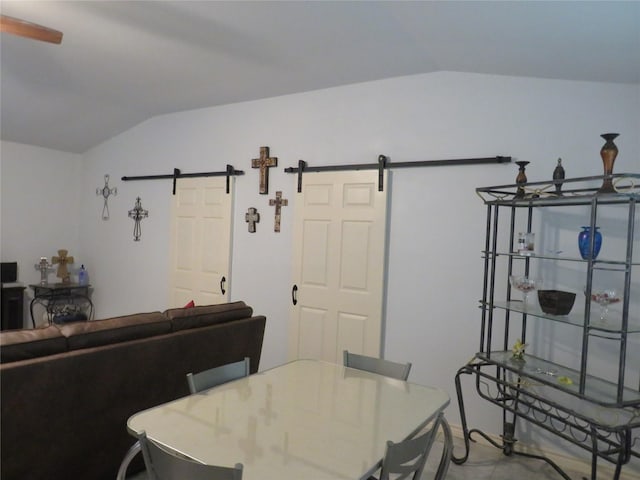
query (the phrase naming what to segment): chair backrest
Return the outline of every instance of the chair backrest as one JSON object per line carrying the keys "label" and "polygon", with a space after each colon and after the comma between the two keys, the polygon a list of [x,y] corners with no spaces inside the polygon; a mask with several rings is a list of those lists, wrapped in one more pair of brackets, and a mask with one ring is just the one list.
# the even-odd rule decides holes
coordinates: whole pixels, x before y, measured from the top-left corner
{"label": "chair backrest", "polygon": [[392,478],[396,480],[402,480],[406,479],[419,480],[422,474],[430,451],[436,436],[439,427],[443,419],[442,411],[428,430],[418,436],[396,443],[388,441],[382,464],[380,476],[380,480],[388,480]]}
{"label": "chair backrest", "polygon": [[244,377],[249,375],[250,367],[250,358],[245,356],[244,360],[224,365],[203,371],[195,374],[191,373],[187,373],[187,380],[191,394],[237,379]]}
{"label": "chair backrest", "polygon": [[344,366],[357,369],[371,372],[397,379],[407,381],[411,367],[411,363],[398,363],[383,359],[356,354],[344,350],[343,357]]}
{"label": "chair backrest", "polygon": [[233,467],[227,467],[207,465],[199,463],[185,457],[178,456],[166,450],[158,444],[147,438],[146,433],[142,432],[138,437],[144,458],[148,480],[242,480],[243,465],[238,463]]}

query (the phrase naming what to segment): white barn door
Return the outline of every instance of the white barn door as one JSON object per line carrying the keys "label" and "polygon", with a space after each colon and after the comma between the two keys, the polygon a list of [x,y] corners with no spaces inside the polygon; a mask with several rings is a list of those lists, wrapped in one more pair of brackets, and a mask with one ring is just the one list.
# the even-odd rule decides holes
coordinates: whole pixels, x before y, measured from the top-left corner
{"label": "white barn door", "polygon": [[341,363],[343,349],[377,357],[381,353],[383,301],[385,270],[387,187],[386,170],[384,174],[385,191],[378,192],[378,170],[366,171],[305,173],[302,178],[302,192],[296,194],[294,216],[292,302],[289,335],[289,355],[291,359],[312,358]]}
{"label": "white barn door", "polygon": [[229,298],[229,277],[230,273],[233,189],[233,179],[230,180],[230,192],[226,194],[226,177],[198,177],[179,179],[176,185],[176,193],[172,199],[170,260],[170,293],[169,306],[180,307],[192,300],[198,305],[216,304],[227,302]]}

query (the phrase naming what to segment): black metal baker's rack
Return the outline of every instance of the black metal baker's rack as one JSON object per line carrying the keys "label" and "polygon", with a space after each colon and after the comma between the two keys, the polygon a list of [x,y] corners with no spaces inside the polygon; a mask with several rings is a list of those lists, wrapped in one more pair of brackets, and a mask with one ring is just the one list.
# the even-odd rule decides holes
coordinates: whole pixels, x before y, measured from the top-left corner
{"label": "black metal baker's rack", "polygon": [[[637,283],[632,282],[633,269],[640,269],[638,253],[634,256],[635,228],[639,221],[636,205],[640,197],[640,174],[609,175],[496,186],[475,189],[487,208],[483,287],[480,304],[481,314],[480,348],[471,361],[458,370],[455,380],[464,437],[464,455],[452,457],[455,463],[462,464],[467,460],[473,435],[479,435],[508,455],[523,455],[547,461],[564,479],[572,480],[551,458],[516,449],[515,426],[518,419],[530,422],[591,453],[591,480],[596,480],[598,459],[604,459],[615,467],[614,479],[619,480],[623,466],[633,457],[640,457],[640,383],[630,386],[640,370],[640,366],[627,363],[629,338],[640,340],[640,312],[637,307],[630,309],[639,295]],[[517,221],[525,222],[527,231],[531,231],[535,210],[543,208],[583,206],[589,214],[584,223],[593,231],[599,219],[599,208],[615,204],[626,213],[626,250],[623,257],[613,259],[572,257],[554,253],[520,254],[515,245]],[[574,315],[556,316],[514,300],[508,279],[517,269],[528,276],[534,263],[541,260],[555,262],[581,262],[585,264],[584,311]],[[525,352],[523,359],[514,358],[509,341],[516,333],[525,344],[528,322],[549,322],[574,327],[582,334],[579,366],[571,368]],[[464,374],[472,376],[479,396],[502,409],[503,429],[501,440],[497,441],[479,429],[468,429],[461,378]],[[592,276],[599,270],[606,270],[623,278],[621,323],[614,326],[600,322],[591,309]],[[618,357],[616,378],[599,378],[588,373],[589,345],[594,338],[605,339],[617,346]],[[615,186],[613,192],[602,192],[604,181]]]}

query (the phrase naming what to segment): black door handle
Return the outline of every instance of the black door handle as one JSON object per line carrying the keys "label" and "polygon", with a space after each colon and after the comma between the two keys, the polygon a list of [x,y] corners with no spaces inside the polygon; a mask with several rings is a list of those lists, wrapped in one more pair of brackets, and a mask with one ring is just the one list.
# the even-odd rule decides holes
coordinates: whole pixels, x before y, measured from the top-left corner
{"label": "black door handle", "polygon": [[224,295],[226,291],[224,287],[226,280],[225,276],[223,276],[220,281],[220,289],[222,294]]}
{"label": "black door handle", "polygon": [[297,293],[298,289],[297,285],[294,284],[293,288],[292,289],[292,302],[294,306],[297,305]]}

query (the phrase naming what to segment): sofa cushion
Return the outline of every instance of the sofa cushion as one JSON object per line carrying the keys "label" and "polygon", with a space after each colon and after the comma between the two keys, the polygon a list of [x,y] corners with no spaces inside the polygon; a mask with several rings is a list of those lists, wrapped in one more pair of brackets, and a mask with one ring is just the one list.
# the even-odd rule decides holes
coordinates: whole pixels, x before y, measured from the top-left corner
{"label": "sofa cushion", "polygon": [[49,326],[42,328],[4,331],[0,335],[0,361],[4,363],[22,360],[64,352],[68,350],[67,340],[55,326]]}
{"label": "sofa cushion", "polygon": [[163,313],[173,323],[173,331],[183,330],[232,321],[238,319],[252,317],[253,309],[242,301],[204,306],[197,306],[189,308],[176,308],[167,310]]}
{"label": "sofa cushion", "polygon": [[171,329],[171,323],[161,312],[153,312],[129,315],[94,321],[69,323],[58,327],[67,340],[70,350],[92,347],[148,337],[169,333]]}

